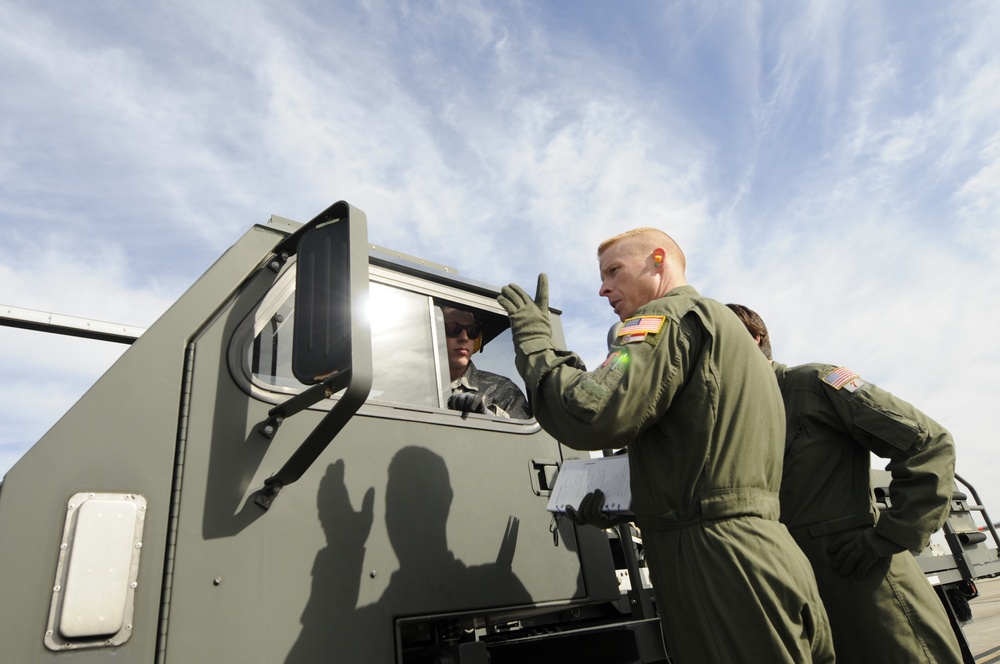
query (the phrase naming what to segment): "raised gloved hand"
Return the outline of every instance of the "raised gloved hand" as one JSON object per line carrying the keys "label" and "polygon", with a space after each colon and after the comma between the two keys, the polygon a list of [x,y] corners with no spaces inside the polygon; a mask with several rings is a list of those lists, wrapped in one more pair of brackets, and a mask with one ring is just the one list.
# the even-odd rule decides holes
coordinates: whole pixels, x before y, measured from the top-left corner
{"label": "raised gloved hand", "polygon": [[878,559],[891,556],[904,550],[906,548],[877,534],[874,528],[869,528],[859,533],[850,533],[832,542],[827,552],[833,555],[832,565],[843,576],[853,575],[860,580]]}
{"label": "raised gloved hand", "polygon": [[448,408],[459,411],[486,414],[487,410],[481,394],[470,392],[457,391],[450,396],[448,402]]}
{"label": "raised gloved hand", "polygon": [[547,277],[543,272],[538,278],[535,297],[533,301],[524,290],[516,284],[510,284],[502,288],[501,293],[497,300],[509,315],[514,344],[518,347],[522,346],[524,342],[534,339],[550,339],[552,334],[548,303],[548,286]]}
{"label": "raised gloved hand", "polygon": [[629,516],[621,515],[613,515],[603,511],[605,496],[601,490],[597,489],[593,492],[587,494],[582,498],[578,509],[566,506],[566,515],[575,525],[591,525],[603,529],[607,529],[630,520]]}

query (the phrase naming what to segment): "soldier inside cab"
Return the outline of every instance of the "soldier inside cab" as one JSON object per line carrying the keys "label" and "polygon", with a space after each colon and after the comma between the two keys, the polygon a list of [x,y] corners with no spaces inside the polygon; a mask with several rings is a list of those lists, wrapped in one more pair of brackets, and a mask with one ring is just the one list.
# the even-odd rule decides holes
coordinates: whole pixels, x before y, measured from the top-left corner
{"label": "soldier inside cab", "polygon": [[533,416],[526,398],[516,384],[508,377],[477,368],[472,360],[472,356],[483,348],[483,325],[474,312],[449,305],[442,305],[452,394],[447,402],[450,409],[492,415],[502,418],[529,419]]}

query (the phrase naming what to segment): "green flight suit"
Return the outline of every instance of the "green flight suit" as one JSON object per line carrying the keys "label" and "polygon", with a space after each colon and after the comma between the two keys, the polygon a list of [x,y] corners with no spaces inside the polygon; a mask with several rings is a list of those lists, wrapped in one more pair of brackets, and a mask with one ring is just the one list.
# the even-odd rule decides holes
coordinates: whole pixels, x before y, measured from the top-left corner
{"label": "green flight suit", "polygon": [[[676,664],[723,662],[834,662],[831,633],[809,563],[778,519],[784,419],[780,395],[767,362],[734,314],[717,302],[700,296],[692,286],[681,286],[641,308],[626,324],[603,365],[588,373],[577,355],[554,348],[550,339],[531,339],[517,348],[517,363],[531,397],[534,413],[542,427],[571,448],[588,450],[628,446],[635,522],[641,530],[668,652]],[[656,332],[627,333],[629,329],[657,328],[658,316],[664,317]]]}
{"label": "green flight suit", "polygon": [[[781,518],[811,560],[831,625],[838,659],[843,662],[899,664],[962,662],[959,645],[942,604],[912,555],[907,550],[877,561],[861,579],[841,575],[833,568],[829,545],[846,534],[873,527],[879,535],[917,553],[947,518],[954,479],[955,447],[949,432],[911,405],[842,368],[817,363],[789,368],[775,361],[774,368],[785,404],[787,427],[784,474],[781,486]],[[870,485],[870,452],[889,460],[891,509],[878,512]]]}

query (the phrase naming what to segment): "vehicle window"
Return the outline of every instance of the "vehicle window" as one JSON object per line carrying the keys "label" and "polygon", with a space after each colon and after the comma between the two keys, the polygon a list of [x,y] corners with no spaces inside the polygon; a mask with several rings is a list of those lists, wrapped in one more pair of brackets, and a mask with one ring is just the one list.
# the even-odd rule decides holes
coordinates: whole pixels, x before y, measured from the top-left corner
{"label": "vehicle window", "polygon": [[279,306],[277,311],[266,321],[254,338],[250,350],[250,367],[255,380],[266,385],[302,389],[303,385],[293,375],[291,369],[291,358],[294,321],[292,315],[294,300],[292,292]]}
{"label": "vehicle window", "polygon": [[[437,295],[431,296],[414,288],[418,283],[394,282],[388,274],[386,279],[370,281],[368,311],[372,337],[373,382],[369,401],[427,409],[446,409],[453,390],[478,392],[483,395],[487,412],[473,411],[483,415],[525,420],[531,418],[522,381],[514,366],[514,354],[507,317],[489,299],[436,285]],[[275,285],[261,303],[254,318],[252,343],[248,331],[242,357],[255,387],[266,391],[287,394],[302,391],[306,387],[295,378],[291,370],[292,343],[294,323],[294,273],[290,270]],[[468,347],[459,360],[463,367],[456,367],[455,348],[458,344]],[[479,340],[474,349],[469,342],[469,332],[475,330]],[[463,330],[455,334],[455,321],[464,322]],[[465,364],[473,365],[476,370],[465,374]],[[465,379],[454,379],[459,373]]]}
{"label": "vehicle window", "polygon": [[[437,308],[433,306],[429,297],[378,283],[371,283],[368,309],[372,333],[373,383],[370,399],[424,406],[443,407],[446,401],[444,396],[447,385],[441,361],[445,353],[436,339],[434,319]],[[294,293],[289,293],[273,315],[262,325],[249,350],[249,362],[254,379],[259,384],[302,390],[304,386],[291,373]]]}
{"label": "vehicle window", "polygon": [[429,298],[422,295],[372,282],[370,289],[369,313],[372,333],[373,385],[370,399],[426,406],[444,406],[443,395],[446,388],[439,359],[440,351],[436,346],[433,322],[434,311]]}
{"label": "vehicle window", "polygon": [[519,380],[515,382],[510,376],[518,377],[512,366],[512,346],[506,316],[463,304],[439,300],[448,365],[451,397],[464,400],[449,404],[457,409],[504,418],[525,420],[531,418],[530,408]]}
{"label": "vehicle window", "polygon": [[507,376],[524,392],[524,384],[514,365],[513,358],[513,341],[510,329],[506,329],[491,341],[478,353],[473,358],[477,368]]}

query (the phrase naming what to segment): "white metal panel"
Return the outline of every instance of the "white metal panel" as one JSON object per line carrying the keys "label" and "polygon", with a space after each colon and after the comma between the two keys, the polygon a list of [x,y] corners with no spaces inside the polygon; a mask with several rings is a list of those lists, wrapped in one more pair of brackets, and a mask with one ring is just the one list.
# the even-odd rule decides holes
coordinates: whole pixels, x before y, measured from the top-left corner
{"label": "white metal panel", "polygon": [[120,644],[127,640],[132,628],[131,622],[146,504],[145,497],[134,494],[90,493],[76,493],[68,503],[45,643],[54,650]]}

